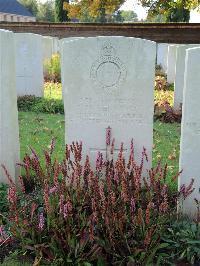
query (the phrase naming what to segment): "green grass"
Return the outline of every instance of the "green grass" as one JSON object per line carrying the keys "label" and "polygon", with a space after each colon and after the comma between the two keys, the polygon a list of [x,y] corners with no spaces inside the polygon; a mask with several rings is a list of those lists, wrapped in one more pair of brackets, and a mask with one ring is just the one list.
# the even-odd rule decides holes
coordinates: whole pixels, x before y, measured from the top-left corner
{"label": "green grass", "polygon": [[[168,165],[168,180],[176,174],[177,174],[179,170],[179,165],[178,167],[179,162],[180,138],[181,129],[181,125],[177,123],[169,124],[157,121],[155,122],[154,123],[154,138],[153,159],[153,167],[157,164],[160,159],[163,165],[166,164]],[[175,184],[171,184],[174,189],[178,186]]]}
{"label": "green grass", "polygon": [[56,139],[56,146],[55,153],[58,159],[62,158],[64,150],[64,115],[59,115],[47,114],[39,113],[39,114],[32,112],[19,112],[20,139],[21,160],[28,151],[29,154],[30,150],[29,147],[31,147],[40,155],[41,159],[43,155],[43,150],[47,149],[53,137],[57,138]]}
{"label": "green grass", "polygon": [[[64,115],[46,114],[39,113],[39,114],[28,112],[20,112],[19,115],[20,132],[21,154],[21,159],[24,157],[25,153],[30,152],[29,148],[30,146],[34,148],[41,158],[43,158],[43,150],[48,147],[52,138],[55,137],[56,139],[56,145],[55,154],[58,159],[62,159],[64,152]],[[167,163],[169,171],[169,176],[172,176],[178,172],[179,145],[180,133],[180,124],[167,124],[156,121],[154,124],[154,138],[153,161],[154,167],[158,161],[161,160],[163,164]]]}
{"label": "green grass", "polygon": [[22,262],[16,259],[9,258],[5,258],[7,259],[0,265],[5,266],[30,266],[33,265],[27,262]]}

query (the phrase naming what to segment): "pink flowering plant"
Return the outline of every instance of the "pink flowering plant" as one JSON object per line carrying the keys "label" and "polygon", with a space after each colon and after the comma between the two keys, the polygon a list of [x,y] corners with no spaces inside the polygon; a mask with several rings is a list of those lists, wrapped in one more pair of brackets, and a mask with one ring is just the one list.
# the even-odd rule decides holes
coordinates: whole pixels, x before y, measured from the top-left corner
{"label": "pink flowering plant", "polygon": [[[131,143],[129,160],[126,162],[123,155],[123,143],[116,160],[113,160],[114,140],[110,141],[110,133],[108,128],[106,140],[109,156],[104,161],[103,156],[99,151],[96,161],[96,169],[92,169],[89,157],[83,160],[82,155],[82,143],[77,142],[66,146],[64,158],[60,163],[52,156],[55,144],[53,139],[50,149],[44,152],[45,162],[45,167],[41,166],[40,159],[32,148],[31,155],[26,155],[21,165],[24,175],[19,177],[18,187],[15,185],[4,167],[10,183],[8,191],[10,230],[13,238],[17,239],[22,250],[27,252],[33,256],[37,262],[42,260],[60,265],[83,265],[87,263],[102,265],[125,265],[129,263],[140,263],[137,265],[144,265],[157,262],[159,250],[169,246],[161,241],[161,236],[168,227],[169,220],[176,215],[176,204],[179,199],[187,196],[193,191],[192,184],[178,192],[170,192],[165,180],[167,175],[167,166],[162,168],[160,163],[154,168],[147,171],[147,177],[144,177],[144,162],[148,159],[144,148],[140,164],[136,163],[134,156],[134,149],[133,140]],[[178,175],[173,178],[176,179]]]}

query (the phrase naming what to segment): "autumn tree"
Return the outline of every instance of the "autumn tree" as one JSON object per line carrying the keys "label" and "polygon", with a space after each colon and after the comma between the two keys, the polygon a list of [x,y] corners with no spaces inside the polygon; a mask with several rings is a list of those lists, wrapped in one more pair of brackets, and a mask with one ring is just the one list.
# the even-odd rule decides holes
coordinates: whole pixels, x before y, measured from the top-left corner
{"label": "autumn tree", "polygon": [[195,8],[199,6],[200,4],[200,0],[150,0],[138,0],[138,1],[143,7],[147,7],[149,9],[148,14],[149,19],[158,15],[162,15],[165,17],[165,21],[168,22],[188,22],[190,17],[190,10]]}
{"label": "autumn tree", "polygon": [[85,15],[93,19],[94,21],[103,23],[109,21],[109,17],[111,17],[114,12],[116,12],[125,1],[126,0],[74,0],[69,3],[65,3],[64,5],[64,9],[68,11],[68,14],[70,18],[77,18],[81,21]]}

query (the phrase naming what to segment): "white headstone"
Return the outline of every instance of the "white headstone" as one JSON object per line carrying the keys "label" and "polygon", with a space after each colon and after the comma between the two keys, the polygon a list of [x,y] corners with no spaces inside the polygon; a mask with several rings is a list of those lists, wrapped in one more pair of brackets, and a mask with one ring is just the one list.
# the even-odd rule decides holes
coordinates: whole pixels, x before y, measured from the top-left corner
{"label": "white headstone", "polygon": [[34,95],[40,97],[44,96],[43,83],[43,67],[42,44],[42,36],[30,33],[16,33],[15,36],[16,61],[16,84],[17,92],[18,96],[29,95]]}
{"label": "white headstone", "polygon": [[53,53],[53,45],[54,41],[53,38],[48,36],[44,36],[42,39],[43,49],[43,60],[46,60],[51,58]]}
{"label": "white headstone", "polygon": [[[12,177],[14,179],[17,173],[16,163],[20,161],[19,148],[19,137],[18,120],[17,101],[16,90],[15,67],[15,59],[14,38],[14,34],[8,31],[0,30],[0,164],[4,164]],[[8,181],[1,166],[0,167],[0,182],[4,182],[7,183]]]}
{"label": "white headstone", "polygon": [[183,113],[181,134],[180,157],[180,170],[184,170],[179,179],[179,190],[183,184],[189,185],[191,178],[195,178],[194,185],[195,190],[190,197],[185,200],[183,206],[183,213],[194,216],[197,211],[194,200],[194,197],[200,201],[200,110],[199,106],[200,98],[200,48],[193,48],[187,50],[186,55],[186,60],[185,79],[184,86],[183,109]]}
{"label": "white headstone", "polygon": [[180,110],[183,102],[183,95],[184,79],[185,65],[186,49],[192,48],[198,45],[181,45],[177,47],[176,62],[176,72],[174,88],[174,109],[176,110]]}
{"label": "white headstone", "polygon": [[115,154],[118,154],[121,142],[124,142],[124,154],[127,160],[131,140],[133,137],[135,145],[136,159],[140,160],[143,146],[147,149],[149,160],[147,167],[151,167],[151,160],[153,129],[153,97],[155,70],[156,44],[150,41],[135,38],[117,37],[94,37],[65,42],[63,42],[62,53],[62,76],[66,121],[66,142],[79,141],[83,142],[83,155],[89,154],[93,165],[98,151],[102,152],[105,159],[106,153],[106,131],[110,126],[112,138],[115,138]]}
{"label": "white headstone", "polygon": [[59,49],[58,44],[58,38],[54,37],[45,36],[42,38],[43,50],[43,60],[49,59],[51,58],[53,54],[58,53]]}
{"label": "white headstone", "polygon": [[168,47],[168,51],[167,68],[167,82],[170,83],[174,83],[175,79],[175,73],[176,59],[176,55],[177,45],[169,45]]}
{"label": "white headstone", "polygon": [[160,65],[165,73],[167,72],[167,65],[168,51],[168,47],[169,45],[165,43],[158,43],[157,46],[157,65]]}
{"label": "white headstone", "polygon": [[[62,49],[64,41],[65,42],[73,41],[75,40],[84,39],[84,37],[68,37],[66,38],[60,39],[59,41],[59,45],[60,49],[59,47],[60,54],[62,54]],[[63,67],[61,67],[61,72],[62,82],[64,85],[64,74],[62,72],[64,71]],[[63,66],[64,65],[62,61],[62,56],[61,58],[61,66]],[[63,95],[63,87],[62,89],[62,97]]]}
{"label": "white headstone", "polygon": [[59,41],[59,48],[61,54],[62,52],[61,50],[63,46],[63,42],[67,42],[81,39],[85,39],[85,37],[69,37],[61,39]]}
{"label": "white headstone", "polygon": [[57,37],[53,37],[53,53],[59,53],[59,39]]}

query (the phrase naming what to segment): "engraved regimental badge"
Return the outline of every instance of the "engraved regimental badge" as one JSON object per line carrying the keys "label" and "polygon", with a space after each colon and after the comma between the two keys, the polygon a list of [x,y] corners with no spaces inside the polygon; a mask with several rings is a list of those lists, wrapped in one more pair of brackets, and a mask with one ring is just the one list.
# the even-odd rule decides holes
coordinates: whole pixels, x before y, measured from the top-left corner
{"label": "engraved regimental badge", "polygon": [[93,64],[91,68],[91,72],[90,75],[93,82],[96,87],[104,89],[107,92],[111,92],[117,89],[125,79],[127,73],[126,68],[124,64],[120,59],[120,58],[116,56],[116,50],[111,44],[107,42],[102,47],[101,51],[101,55]]}

